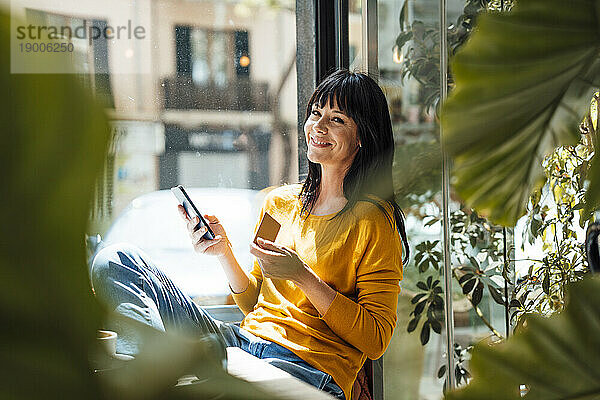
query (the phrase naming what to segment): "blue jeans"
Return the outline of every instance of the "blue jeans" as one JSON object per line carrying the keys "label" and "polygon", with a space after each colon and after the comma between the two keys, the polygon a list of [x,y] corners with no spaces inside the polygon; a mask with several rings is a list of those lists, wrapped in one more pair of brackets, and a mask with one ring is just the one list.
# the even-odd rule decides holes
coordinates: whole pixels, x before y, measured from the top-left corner
{"label": "blue jeans", "polygon": [[[158,268],[142,250],[134,246],[125,244],[116,244],[103,249],[95,256],[91,269],[91,279],[96,295],[111,308],[122,314],[162,331],[174,330],[192,335],[216,334],[222,341],[224,346],[237,347],[340,399],[345,399],[343,392],[330,375],[315,368],[287,349],[278,344],[258,337],[234,324],[224,323],[213,318],[186,295]],[[117,353],[132,354],[137,353],[135,332],[127,331],[125,327],[113,326],[119,333]]]}

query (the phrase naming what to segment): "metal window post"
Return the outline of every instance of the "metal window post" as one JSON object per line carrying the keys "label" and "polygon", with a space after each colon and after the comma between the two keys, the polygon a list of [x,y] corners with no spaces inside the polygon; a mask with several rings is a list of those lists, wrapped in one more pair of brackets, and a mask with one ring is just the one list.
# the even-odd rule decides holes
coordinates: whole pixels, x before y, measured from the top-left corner
{"label": "metal window post", "polygon": [[308,164],[306,156],[306,145],[303,132],[306,105],[311,95],[314,90],[317,79],[316,70],[316,15],[315,2],[302,0],[296,0],[296,45],[297,90],[298,146],[298,157],[299,179],[301,181],[305,179],[308,171]]}
{"label": "metal window post", "polygon": [[[328,74],[337,68],[349,68],[348,13],[348,0],[316,0],[310,1],[296,0],[297,72],[298,102],[298,132],[303,132],[306,105],[315,87]],[[298,135],[298,147],[299,177],[301,181],[307,176],[308,166],[305,153],[306,147],[303,135]]]}
{"label": "metal window post", "polygon": [[362,47],[361,51],[363,56],[362,72],[366,72],[371,77],[377,81],[379,76],[378,61],[378,9],[377,0],[362,0]]}
{"label": "metal window post", "polygon": [[[452,293],[452,271],[450,245],[449,200],[450,186],[449,179],[450,173],[449,158],[442,140],[442,187],[443,243],[444,279],[446,343],[447,361],[446,377],[447,381],[447,389],[452,391],[456,386],[456,379],[454,373],[454,327]],[[447,41],[446,0],[440,0],[439,4],[440,14],[439,24],[440,34],[440,106],[446,100],[447,96],[448,46]],[[443,129],[440,123],[440,136],[443,137]]]}
{"label": "metal window post", "polygon": [[349,68],[349,35],[348,28],[349,30],[348,17],[348,0],[335,0],[334,5],[335,20],[336,66],[338,68]]}

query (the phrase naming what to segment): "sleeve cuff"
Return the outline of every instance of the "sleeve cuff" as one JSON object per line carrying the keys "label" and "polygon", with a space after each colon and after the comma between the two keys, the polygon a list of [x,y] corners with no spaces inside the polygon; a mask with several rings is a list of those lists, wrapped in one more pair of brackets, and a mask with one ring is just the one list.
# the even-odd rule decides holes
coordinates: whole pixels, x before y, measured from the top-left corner
{"label": "sleeve cuff", "polygon": [[338,292],[337,292],[331,304],[325,313],[322,318],[332,330],[339,335],[349,331],[355,320],[358,312],[358,304]]}

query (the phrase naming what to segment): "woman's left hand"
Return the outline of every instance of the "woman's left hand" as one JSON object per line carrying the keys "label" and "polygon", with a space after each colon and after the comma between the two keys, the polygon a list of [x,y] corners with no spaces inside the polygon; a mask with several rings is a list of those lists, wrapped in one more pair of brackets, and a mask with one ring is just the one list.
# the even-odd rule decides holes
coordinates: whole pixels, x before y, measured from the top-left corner
{"label": "woman's left hand", "polygon": [[288,280],[298,283],[309,269],[296,252],[284,246],[276,244],[270,241],[264,240],[261,238],[257,238],[258,245],[254,243],[251,244],[250,251],[258,260],[262,271],[265,277]]}

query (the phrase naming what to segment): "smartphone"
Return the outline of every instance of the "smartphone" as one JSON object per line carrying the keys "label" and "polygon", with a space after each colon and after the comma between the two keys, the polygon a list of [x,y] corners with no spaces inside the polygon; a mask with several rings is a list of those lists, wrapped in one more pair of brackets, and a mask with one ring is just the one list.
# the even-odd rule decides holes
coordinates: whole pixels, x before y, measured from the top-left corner
{"label": "smartphone", "polygon": [[192,219],[196,217],[200,218],[198,224],[194,228],[195,232],[203,226],[207,227],[207,232],[203,236],[204,240],[205,239],[211,240],[215,238],[215,235],[208,224],[205,220],[202,215],[198,210],[185,190],[182,185],[178,185],[178,186],[171,188],[172,193],[174,194],[178,201],[184,208],[189,218]]}

